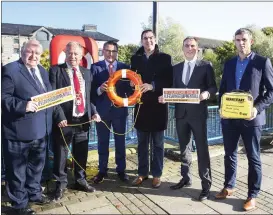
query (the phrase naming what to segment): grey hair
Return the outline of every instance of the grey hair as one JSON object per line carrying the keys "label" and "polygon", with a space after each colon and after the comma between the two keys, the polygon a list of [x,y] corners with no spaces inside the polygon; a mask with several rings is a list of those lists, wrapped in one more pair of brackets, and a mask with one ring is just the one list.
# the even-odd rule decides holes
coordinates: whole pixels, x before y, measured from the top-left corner
{"label": "grey hair", "polygon": [[237,35],[245,34],[248,34],[250,39],[254,38],[253,37],[252,31],[250,29],[246,28],[242,28],[238,29],[235,33],[235,37]]}
{"label": "grey hair", "polygon": [[38,46],[39,46],[39,47],[41,51],[41,55],[43,51],[43,48],[39,41],[35,39],[31,39],[23,43],[23,45],[21,49],[21,55],[23,55],[27,47],[31,45]]}
{"label": "grey hair", "polygon": [[69,47],[74,46],[74,45],[78,47],[81,52],[81,54],[83,54],[82,51],[83,53],[83,48],[80,43],[79,43],[75,41],[73,41],[69,42],[66,46],[66,51],[65,49],[66,54],[67,52],[69,48]]}

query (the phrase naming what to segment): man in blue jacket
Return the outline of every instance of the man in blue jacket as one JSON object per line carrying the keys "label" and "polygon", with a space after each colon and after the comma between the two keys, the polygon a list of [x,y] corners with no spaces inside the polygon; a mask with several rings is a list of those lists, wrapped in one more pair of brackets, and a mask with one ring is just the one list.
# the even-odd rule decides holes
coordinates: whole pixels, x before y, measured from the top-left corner
{"label": "man in blue jacket", "polygon": [[[39,63],[42,52],[42,45],[36,40],[30,40],[23,45],[21,52],[22,57],[17,61],[8,64],[3,67],[2,76],[2,90],[1,95],[2,113],[3,143],[6,174],[6,186],[8,195],[17,214],[27,215],[36,213],[27,206],[29,201],[41,204],[45,204],[50,202],[48,198],[42,195],[42,188],[40,183],[45,161],[46,154],[47,136],[51,133],[53,108],[48,108],[37,112],[37,102],[31,101],[31,97],[53,90],[49,81],[48,73]],[[57,110],[54,118],[58,118]]]}
{"label": "man in blue jacket", "polygon": [[[128,113],[128,107],[116,107],[109,99],[106,92],[108,87],[107,85],[107,81],[110,75],[121,69],[129,69],[129,66],[121,62],[117,61],[118,49],[117,43],[113,41],[108,41],[103,46],[103,50],[104,60],[97,62],[91,66],[91,72],[93,76],[92,89],[92,99],[102,120],[106,123],[110,129],[112,125],[114,133],[124,134],[126,129],[126,120]],[[99,167],[99,173],[94,178],[94,183],[101,183],[107,175],[108,168],[109,146],[110,131],[108,129],[103,123],[97,123],[96,126],[98,138]],[[129,181],[129,176],[125,173],[126,165],[125,140],[125,135],[120,135],[114,134],[115,146],[116,172],[118,173],[118,177],[123,181]],[[117,82],[116,87],[117,94],[122,97],[129,97],[132,91],[128,80],[124,79]]]}
{"label": "man in blue jacket", "polygon": [[260,153],[260,147],[261,131],[262,127],[265,123],[265,109],[271,105],[273,101],[273,70],[270,59],[259,55],[250,50],[253,43],[252,33],[249,29],[241,28],[235,32],[235,43],[238,53],[238,55],[227,61],[224,66],[224,71],[219,90],[219,98],[221,103],[222,94],[236,90],[250,92],[254,100],[254,104],[252,118],[247,120],[233,119],[221,119],[225,153],[225,177],[224,188],[216,196],[217,199],[224,199],[233,193],[235,185],[236,179],[237,153],[238,141],[241,135],[244,143],[249,164],[248,183],[248,196],[243,207],[246,211],[254,209],[257,205],[255,200],[260,190],[262,177]]}

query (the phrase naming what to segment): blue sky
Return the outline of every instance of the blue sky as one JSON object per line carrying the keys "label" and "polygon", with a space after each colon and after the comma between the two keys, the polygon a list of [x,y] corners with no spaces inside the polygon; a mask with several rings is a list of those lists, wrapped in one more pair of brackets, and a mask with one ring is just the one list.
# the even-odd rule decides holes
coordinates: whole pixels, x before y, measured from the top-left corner
{"label": "blue sky", "polygon": [[[140,41],[140,35],[142,30],[141,23],[148,23],[148,18],[152,13],[152,2],[2,2],[2,22],[9,23],[36,25],[60,28],[75,29],[81,29],[83,24],[93,24],[97,25],[98,31],[107,35],[111,36],[120,40],[119,44],[126,44],[131,43],[138,44]],[[239,28],[250,24],[254,24],[260,27],[273,26],[273,15],[272,10],[273,6],[273,2],[158,2],[158,12],[160,16],[173,18],[177,22],[181,24],[187,35],[226,40],[231,40],[234,32]]]}

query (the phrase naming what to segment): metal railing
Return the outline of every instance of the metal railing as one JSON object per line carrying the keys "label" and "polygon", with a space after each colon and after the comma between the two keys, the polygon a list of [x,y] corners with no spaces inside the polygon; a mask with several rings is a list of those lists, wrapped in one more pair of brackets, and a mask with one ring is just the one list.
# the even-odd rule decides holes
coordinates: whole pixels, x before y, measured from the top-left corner
{"label": "metal railing", "polygon": [[[218,110],[218,106],[209,106],[208,109],[207,130],[208,142],[210,145],[220,143],[222,142],[222,136],[220,118]],[[169,104],[169,113],[168,126],[164,133],[164,138],[178,143],[178,140],[174,115],[174,106]],[[263,130],[273,130],[273,104],[266,110],[266,125],[263,126]],[[97,149],[97,135],[94,122],[93,122],[90,130],[89,145],[89,149]],[[136,143],[137,139],[136,130],[134,129],[126,135],[126,144]],[[126,131],[132,127],[134,120],[133,114],[134,110],[134,107],[129,107],[128,110],[129,114],[127,120]],[[110,147],[113,147],[114,137],[111,132],[110,139]]]}

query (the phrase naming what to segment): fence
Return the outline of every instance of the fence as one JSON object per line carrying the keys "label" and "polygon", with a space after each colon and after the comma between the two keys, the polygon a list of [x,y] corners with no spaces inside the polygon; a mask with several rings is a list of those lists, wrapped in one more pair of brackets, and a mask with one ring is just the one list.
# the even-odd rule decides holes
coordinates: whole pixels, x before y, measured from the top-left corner
{"label": "fence", "polygon": [[[218,110],[218,106],[209,106],[208,109],[207,130],[208,142],[210,144],[216,144],[222,142],[222,136],[220,118]],[[171,140],[178,143],[178,140],[174,115],[174,106],[170,104],[169,109],[169,115],[168,126],[164,133],[165,139]],[[266,111],[266,125],[263,126],[263,130],[269,130],[273,129],[273,104]],[[90,132],[89,145],[89,149],[97,149],[97,137],[95,128],[95,124],[92,123],[92,126]],[[132,127],[134,120],[133,115],[134,107],[129,107],[128,110],[129,114],[127,119],[126,132]],[[137,141],[136,130],[134,129],[127,134],[126,135],[126,144],[134,143]],[[114,142],[114,137],[111,132],[110,139],[110,147],[112,147]]]}

